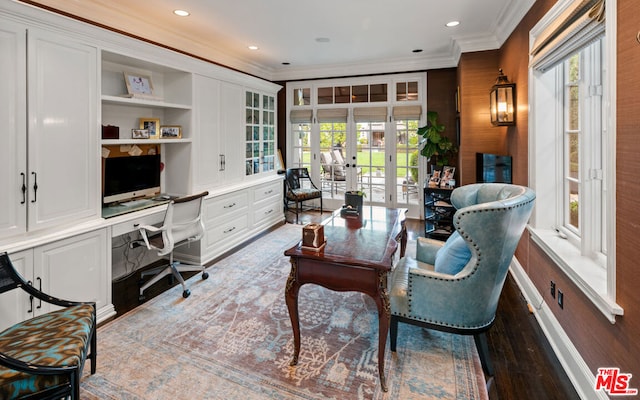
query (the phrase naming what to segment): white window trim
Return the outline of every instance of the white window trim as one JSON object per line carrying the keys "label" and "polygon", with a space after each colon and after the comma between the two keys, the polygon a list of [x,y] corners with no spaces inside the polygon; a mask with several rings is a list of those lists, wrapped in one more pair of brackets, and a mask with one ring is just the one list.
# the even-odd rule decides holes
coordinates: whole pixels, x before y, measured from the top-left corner
{"label": "white window trim", "polygon": [[[615,214],[616,196],[615,192],[616,106],[616,30],[617,0],[607,0],[606,6],[605,63],[605,75],[602,83],[608,90],[603,96],[603,119],[606,123],[606,136],[602,139],[605,150],[603,163],[607,163],[607,189],[604,195],[607,208],[607,248],[606,269],[602,264],[602,259],[584,256],[567,238],[567,234],[555,227],[556,215],[544,205],[554,204],[554,197],[558,190],[553,179],[545,179],[549,173],[555,174],[560,161],[556,155],[555,144],[535,133],[547,129],[559,130],[563,128],[561,120],[544,115],[538,115],[535,111],[543,104],[555,101],[558,95],[554,83],[540,79],[541,73],[529,68],[529,101],[530,107],[529,130],[529,183],[536,191],[538,200],[528,229],[534,242],[543,250],[601,312],[614,324],[616,315],[623,315],[624,309],[616,303],[616,279]],[[536,34],[541,34],[545,28],[554,23],[554,18],[571,5],[572,0],[560,0],[531,32],[531,43],[535,42]]]}

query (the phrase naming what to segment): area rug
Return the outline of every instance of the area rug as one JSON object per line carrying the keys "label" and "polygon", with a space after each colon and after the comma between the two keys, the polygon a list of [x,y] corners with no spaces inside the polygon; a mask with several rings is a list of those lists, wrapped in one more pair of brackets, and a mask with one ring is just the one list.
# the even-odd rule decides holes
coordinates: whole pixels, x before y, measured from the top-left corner
{"label": "area rug", "polygon": [[399,328],[397,353],[386,352],[385,364],[389,391],[385,393],[380,388],[377,370],[378,323],[375,303],[368,296],[353,292],[334,292],[315,285],[304,285],[298,294],[302,344],[298,366],[289,366],[293,350],[293,336],[284,297],[284,287],[290,268],[289,259],[283,255],[284,250],[294,245],[301,238],[301,226],[287,224],[271,232],[208,268],[209,278],[203,281],[199,274],[188,280],[192,296],[183,300],[179,285],[98,329],[98,372],[92,376],[85,372],[81,385],[82,399],[244,399],[458,399],[471,400],[488,398],[479,360],[472,338],[448,334],[403,324]]}

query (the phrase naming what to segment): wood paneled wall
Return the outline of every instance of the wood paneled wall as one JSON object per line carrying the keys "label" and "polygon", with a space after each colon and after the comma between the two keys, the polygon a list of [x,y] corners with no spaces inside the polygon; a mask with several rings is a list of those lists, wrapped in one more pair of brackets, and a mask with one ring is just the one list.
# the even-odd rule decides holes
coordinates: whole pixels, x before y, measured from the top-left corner
{"label": "wood paneled wall", "polygon": [[458,70],[461,103],[460,114],[461,143],[459,156],[460,184],[464,185],[476,182],[476,152],[507,154],[506,136],[507,132],[507,127],[495,127],[490,123],[489,102],[489,94],[498,74],[498,50],[461,54]]}
{"label": "wood paneled wall", "polygon": [[[454,144],[458,145],[458,139],[456,129],[456,121],[457,115],[455,106],[457,79],[457,72],[456,68],[449,68],[445,69],[429,70],[427,73],[427,111],[437,111],[439,115],[439,122],[445,126],[444,136],[450,139]],[[456,167],[455,178],[459,181],[458,153],[452,158],[450,158],[449,164]]]}

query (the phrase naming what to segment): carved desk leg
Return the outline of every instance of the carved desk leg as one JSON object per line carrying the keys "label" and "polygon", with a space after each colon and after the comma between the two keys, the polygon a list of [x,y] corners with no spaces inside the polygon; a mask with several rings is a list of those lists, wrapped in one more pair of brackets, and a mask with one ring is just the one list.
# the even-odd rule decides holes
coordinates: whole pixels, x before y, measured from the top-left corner
{"label": "carved desk leg", "polygon": [[384,392],[389,391],[386,383],[384,362],[387,337],[389,331],[391,311],[390,310],[390,304],[387,289],[387,273],[381,270],[378,274],[378,294],[377,298],[374,297],[378,310],[379,322],[379,341],[378,358],[379,374],[381,387]]}
{"label": "carved desk leg", "polygon": [[290,259],[291,265],[291,271],[286,284],[285,293],[285,300],[289,312],[294,338],[294,353],[290,365],[293,366],[297,365],[300,349],[300,334],[298,308],[298,294],[300,286],[299,282],[297,280],[297,259],[293,257]]}

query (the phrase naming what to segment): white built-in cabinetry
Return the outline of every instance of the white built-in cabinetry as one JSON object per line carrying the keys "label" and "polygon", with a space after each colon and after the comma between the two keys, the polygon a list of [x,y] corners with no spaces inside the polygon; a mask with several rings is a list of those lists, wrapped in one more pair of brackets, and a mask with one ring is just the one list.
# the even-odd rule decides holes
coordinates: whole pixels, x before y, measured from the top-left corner
{"label": "white built-in cabinetry", "polygon": [[244,175],[242,153],[244,149],[243,135],[243,102],[244,90],[241,85],[224,81],[210,77],[196,74],[194,78],[194,120],[196,139],[198,145],[193,147],[195,186],[198,190],[221,186],[227,183],[240,181]]}
{"label": "white built-in cabinetry", "polygon": [[4,125],[0,150],[0,174],[3,184],[0,208],[0,239],[41,229],[50,228],[76,221],[97,217],[99,189],[96,156],[97,138],[94,134],[97,124],[97,53],[95,47],[79,42],[75,38],[4,20],[0,32],[0,75],[2,79],[0,94],[0,115]]}
{"label": "white built-in cabinetry", "polygon": [[[95,301],[99,314],[109,314],[111,298],[109,253],[106,228],[93,231],[53,242],[30,249],[10,254],[11,260],[21,275],[35,287],[55,297],[80,301]],[[32,297],[23,291],[15,290],[0,295],[0,331],[22,320],[43,314],[50,311],[56,307]]]}
{"label": "white built-in cabinetry", "polygon": [[[102,140],[102,145],[128,145],[158,143],[162,144],[162,158],[165,165],[161,183],[163,192],[179,194],[190,193],[191,189],[190,173],[191,169],[191,147],[193,131],[192,124],[192,74],[186,71],[157,64],[138,58],[126,56],[103,50],[101,61],[101,83],[102,125],[113,125],[119,128],[119,138]],[[142,141],[132,138],[132,129],[140,129],[140,119],[158,119],[161,125],[181,126],[182,137],[178,139],[155,138]],[[124,77],[124,73],[150,77],[153,83],[155,99],[128,97]]]}
{"label": "white built-in cabinetry", "polygon": [[[0,9],[0,119],[4,123],[0,151],[0,178],[4,188],[0,193],[0,252],[6,251],[23,276],[44,291],[61,298],[97,302],[99,323],[114,315],[111,293],[113,238],[137,235],[137,223],[161,223],[166,205],[111,218],[101,218],[101,170],[106,148],[122,150],[141,143],[159,145],[164,167],[161,177],[162,192],[185,194],[208,190],[204,205],[205,235],[201,242],[180,250],[178,257],[207,263],[274,225],[284,221],[282,206],[282,179],[274,172],[276,95],[280,87],[272,83],[93,26],[15,2],[1,2]],[[0,295],[0,328],[46,311],[22,293],[14,291]],[[182,129],[182,138],[132,139],[131,130],[139,127],[140,118],[159,119],[161,125],[179,125]],[[128,97],[124,79],[125,72],[151,77],[154,88],[154,98]],[[101,127],[105,125],[119,126],[118,139],[101,139]],[[250,109],[252,120],[246,119]]]}

